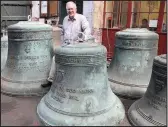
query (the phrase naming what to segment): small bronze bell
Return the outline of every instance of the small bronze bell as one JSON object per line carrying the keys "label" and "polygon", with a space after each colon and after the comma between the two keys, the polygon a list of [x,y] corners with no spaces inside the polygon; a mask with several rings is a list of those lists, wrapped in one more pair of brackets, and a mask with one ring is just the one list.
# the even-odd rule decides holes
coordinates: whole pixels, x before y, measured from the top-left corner
{"label": "small bronze bell", "polygon": [[152,70],[152,65],[154,57],[157,55],[158,41],[158,34],[157,34],[146,29],[132,28],[131,29],[127,29],[122,31],[117,32],[116,35],[115,50],[114,57],[111,62],[109,67],[108,68],[108,72],[110,84],[112,89],[115,94],[120,95],[126,97],[135,98],[139,98],[143,96],[146,90],[149,83]]}
{"label": "small bronze bell", "polygon": [[135,126],[166,126],[167,106],[167,94],[166,96],[167,90],[167,69],[166,54],[158,56],[156,56],[153,63],[153,67],[152,74],[151,78],[150,83],[144,96],[145,97],[143,97],[132,104],[128,111],[128,117],[130,122]]}
{"label": "small bronze bell", "polygon": [[55,53],[55,61],[57,65],[56,77],[50,90],[42,99],[38,105],[37,109],[37,113],[40,120],[43,125],[52,126],[60,126],[58,125],[67,126],[94,126],[98,125],[101,126],[114,125],[118,125],[123,120],[125,115],[125,111],[123,105],[117,96],[112,92],[110,87],[108,83],[107,71],[106,60],[106,52],[107,52],[105,47],[96,43],[78,43],[80,44],[69,45],[64,47],[60,47],[56,48]]}
{"label": "small bronze bell", "polygon": [[39,22],[27,21],[23,21],[16,24],[12,25],[8,27],[8,55],[5,67],[1,74],[1,91],[4,93],[12,95],[26,95],[24,96],[35,95],[40,96],[46,93],[48,89],[41,88],[41,84],[46,83],[51,64],[51,59],[52,61],[51,55],[52,33],[52,27],[48,25]]}

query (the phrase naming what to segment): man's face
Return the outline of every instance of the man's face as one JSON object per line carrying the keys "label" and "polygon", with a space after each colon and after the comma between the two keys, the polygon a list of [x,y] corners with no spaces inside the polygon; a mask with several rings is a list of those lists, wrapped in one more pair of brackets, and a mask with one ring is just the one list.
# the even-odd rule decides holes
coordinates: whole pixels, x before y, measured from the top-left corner
{"label": "man's face", "polygon": [[67,12],[70,17],[73,17],[76,13],[76,8],[71,4],[70,3],[67,7]]}

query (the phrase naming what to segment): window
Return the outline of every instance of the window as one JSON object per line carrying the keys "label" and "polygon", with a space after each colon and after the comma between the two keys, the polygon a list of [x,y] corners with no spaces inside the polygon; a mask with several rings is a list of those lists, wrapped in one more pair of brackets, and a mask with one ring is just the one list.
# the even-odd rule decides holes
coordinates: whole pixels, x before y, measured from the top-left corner
{"label": "window", "polygon": [[109,28],[122,28],[126,27],[127,19],[128,3],[128,1],[106,1],[106,9],[104,13],[105,17],[104,22],[104,26],[102,27]]}
{"label": "window", "polygon": [[[138,27],[141,28],[139,27],[144,27],[148,28],[153,31],[156,31],[157,27],[157,23],[159,14],[160,1],[134,1],[133,4],[132,21],[132,28]],[[145,22],[146,20],[147,22]],[[146,23],[146,25],[144,24]]]}
{"label": "window", "polygon": [[40,1],[40,17],[42,18],[46,18],[57,17],[58,15],[58,1]]}
{"label": "window", "polygon": [[58,1],[49,1],[49,15],[48,13],[49,17],[59,16],[58,15]]}
{"label": "window", "polygon": [[162,28],[162,32],[167,32],[167,17],[166,19],[167,15],[167,11],[166,13],[167,5],[167,0],[165,6],[164,11],[164,15]]}

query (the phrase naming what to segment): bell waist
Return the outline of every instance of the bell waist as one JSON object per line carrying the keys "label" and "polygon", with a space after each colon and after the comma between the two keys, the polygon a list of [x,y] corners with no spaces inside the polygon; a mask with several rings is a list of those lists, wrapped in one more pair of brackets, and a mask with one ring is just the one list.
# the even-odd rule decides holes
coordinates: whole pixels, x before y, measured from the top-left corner
{"label": "bell waist", "polygon": [[54,111],[61,114],[72,116],[85,117],[90,116],[94,116],[99,115],[108,111],[113,108],[112,105],[108,107],[107,107],[102,110],[96,112],[88,113],[74,113],[61,110],[54,107],[48,102],[46,98],[44,98],[44,101],[47,106]]}

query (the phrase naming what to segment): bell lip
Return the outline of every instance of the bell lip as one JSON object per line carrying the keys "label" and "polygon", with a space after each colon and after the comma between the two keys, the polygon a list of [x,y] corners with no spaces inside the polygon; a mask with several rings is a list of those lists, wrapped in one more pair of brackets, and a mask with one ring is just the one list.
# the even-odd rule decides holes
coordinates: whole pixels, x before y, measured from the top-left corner
{"label": "bell lip", "polygon": [[[142,103],[140,102],[144,99],[144,95],[143,97],[136,101],[129,107],[127,116],[128,120],[129,121],[131,125],[136,126],[166,126],[166,123],[165,125],[161,123],[158,122],[157,125],[152,123],[153,122],[151,122],[147,120],[148,118],[147,119],[145,118],[141,115],[140,114],[136,109],[135,111],[137,103]],[[141,125],[138,125],[135,119],[138,119],[140,124]],[[157,121],[153,120],[155,121],[151,120],[155,123]],[[143,122],[145,119],[146,122],[145,123]],[[134,113],[131,112],[134,111]]]}
{"label": "bell lip", "polygon": [[[41,87],[41,83],[35,83],[37,87],[35,87],[31,90],[34,92],[30,92],[30,91],[25,88],[27,87],[23,87],[23,89],[17,91],[17,87],[20,83],[15,83],[6,81],[1,78],[1,93],[2,93],[9,96],[19,96],[17,97],[21,96],[24,97],[39,96],[43,96],[48,92],[50,88],[43,88]],[[24,86],[25,84],[24,84],[20,84]],[[23,91],[23,90],[27,90],[28,91]],[[31,85],[34,83],[30,83]],[[28,84],[26,84],[26,85],[30,85]],[[15,88],[16,88],[16,89],[12,89]],[[14,87],[11,87],[12,86]]]}
{"label": "bell lip", "polygon": [[148,85],[144,85],[147,87],[138,87],[138,85],[134,86],[124,85],[119,84],[115,82],[112,82],[111,78],[109,76],[108,78],[108,82],[109,80],[110,87],[115,94],[123,98],[128,99],[138,99],[142,97],[145,93],[147,89]]}
{"label": "bell lip", "polygon": [[[40,123],[50,126],[57,126],[52,123],[52,125],[49,123],[47,123],[47,120],[43,118],[43,115],[47,115],[47,118],[49,118],[49,115],[48,116],[46,111],[46,114],[41,112],[45,110],[42,110],[42,107],[45,106],[45,109],[52,111],[55,115],[55,116],[58,115],[62,115],[60,116],[65,118],[64,119],[69,117],[70,118],[75,117],[76,119],[71,121],[71,124],[76,126],[75,124],[78,119],[81,120],[81,118],[85,118],[85,117],[73,116],[65,115],[55,112],[48,107],[46,105],[44,102],[44,98],[46,95],[40,100],[40,101],[38,105],[37,104],[36,113],[37,115],[40,122]],[[111,123],[115,124],[114,123],[116,124],[114,125],[118,125],[124,120],[125,116],[125,109],[123,105],[123,104],[120,99],[116,96],[117,100],[117,103],[119,103],[119,109],[117,109],[121,112],[117,112],[117,116],[115,113],[116,117],[116,120],[114,120],[114,115],[113,117],[114,113],[113,114],[114,110],[112,110],[113,108],[112,108],[108,111],[99,115],[94,116],[90,116],[86,118],[90,118],[92,121],[93,117],[95,121],[95,117],[99,117],[104,114],[107,116],[102,116],[102,119],[110,115],[112,116],[110,116],[111,118],[109,119],[116,121]],[[61,126],[64,126],[68,124],[63,121],[63,120],[59,123],[62,123]],[[52,120],[56,121],[56,118],[51,117],[50,115],[50,118],[52,118]],[[117,105],[115,108],[118,108]],[[107,120],[108,122],[108,117]],[[88,124],[87,126],[89,126]]]}

